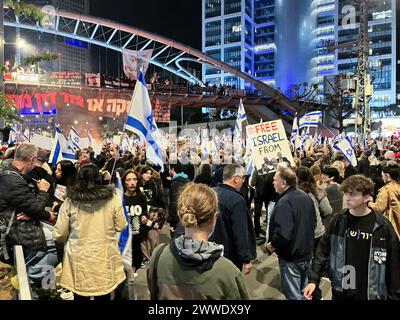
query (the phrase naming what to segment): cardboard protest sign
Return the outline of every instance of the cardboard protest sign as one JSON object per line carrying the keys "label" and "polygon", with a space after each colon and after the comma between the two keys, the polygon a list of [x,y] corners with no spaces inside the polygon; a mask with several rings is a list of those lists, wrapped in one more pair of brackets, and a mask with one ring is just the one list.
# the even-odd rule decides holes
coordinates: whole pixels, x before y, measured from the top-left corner
{"label": "cardboard protest sign", "polygon": [[34,134],[32,138],[31,139],[30,143],[34,144],[35,146],[40,147],[47,150],[51,150],[52,148],[53,140],[52,138],[41,136],[43,135]]}
{"label": "cardboard protest sign", "polygon": [[272,121],[249,126],[246,127],[249,146],[252,150],[252,154],[258,174],[266,174],[270,172],[276,171],[279,166],[295,166],[294,160],[291,151],[290,146],[283,124],[281,120]]}

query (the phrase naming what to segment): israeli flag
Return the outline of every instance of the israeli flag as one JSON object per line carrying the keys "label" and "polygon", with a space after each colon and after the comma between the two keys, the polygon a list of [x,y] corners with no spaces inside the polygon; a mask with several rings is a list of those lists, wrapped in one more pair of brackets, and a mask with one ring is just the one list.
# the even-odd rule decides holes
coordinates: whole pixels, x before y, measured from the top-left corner
{"label": "israeli flag", "polygon": [[341,151],[344,156],[347,160],[353,167],[356,167],[357,165],[357,160],[353,145],[352,144],[348,136],[344,139],[343,139],[335,145],[335,148],[339,151]]}
{"label": "israeli flag", "polygon": [[123,151],[130,151],[132,148],[132,143],[128,135],[125,134],[122,138],[122,140],[121,147]]}
{"label": "israeli flag", "polygon": [[242,99],[240,99],[239,110],[238,108],[238,113],[235,126],[235,131],[236,131],[240,132],[240,136],[242,134],[243,126],[243,122],[247,121],[247,118]]}
{"label": "israeli flag", "polygon": [[135,87],[130,106],[128,117],[125,125],[125,129],[140,136],[141,140],[146,141],[146,156],[149,161],[155,165],[159,166],[163,172],[164,164],[163,159],[164,153],[162,149],[162,140],[156,123],[153,116],[152,106],[150,100],[143,73],[140,71],[138,80]]}
{"label": "israeli flag", "polygon": [[255,165],[253,156],[251,151],[245,155],[245,167],[246,173],[247,175],[251,175],[255,169]]}
{"label": "israeli flag", "polygon": [[301,135],[300,139],[301,141],[300,150],[303,151],[305,150],[306,143],[308,139],[309,135],[309,128],[305,129],[303,129]]}
{"label": "israeli flag", "polygon": [[74,151],[81,150],[80,143],[80,136],[76,129],[73,127],[72,126],[69,134],[68,141],[73,149]]}
{"label": "israeli flag", "polygon": [[72,149],[67,140],[61,132],[59,128],[56,128],[56,132],[55,139],[51,153],[49,162],[53,164],[55,166],[59,161],[64,160],[69,160],[73,162],[75,162],[78,160],[73,149]]}
{"label": "israeli flag", "polygon": [[296,116],[293,123],[293,125],[290,139],[291,147],[292,145],[292,150],[295,151],[296,149],[296,139],[299,134],[298,122],[298,118]]}
{"label": "israeli flag", "polygon": [[94,146],[94,142],[93,138],[88,130],[88,134],[89,148],[90,146],[93,150]]}
{"label": "israeli flag", "polygon": [[305,115],[301,118],[300,117],[299,124],[300,128],[307,127],[318,127],[319,122],[323,115],[322,111],[315,111],[317,112],[312,112]]}
{"label": "israeli flag", "polygon": [[124,192],[121,178],[118,172],[116,172],[116,179],[115,183],[116,193],[121,200],[124,212],[126,218],[128,223],[128,227],[123,230],[119,235],[119,240],[118,245],[124,262],[130,266],[132,266],[132,254],[131,250],[132,236],[130,229],[130,217],[126,209],[124,198]]}
{"label": "israeli flag", "polygon": [[239,152],[240,153],[241,151],[245,146],[243,138],[243,123],[247,121],[247,118],[242,99],[240,99],[239,107],[236,121],[235,125],[234,134],[233,140],[234,138],[234,144],[235,152]]}
{"label": "israeli flag", "polygon": [[334,147],[335,147],[335,145],[346,138],[346,136],[344,132],[343,133],[336,136],[331,140],[331,146]]}
{"label": "israeli flag", "polygon": [[28,127],[24,130],[24,131],[22,135],[24,140],[26,141],[24,142],[30,142],[30,131]]}
{"label": "israeli flag", "polygon": [[317,146],[322,145],[322,134],[320,133],[317,137],[317,138],[314,145]]}

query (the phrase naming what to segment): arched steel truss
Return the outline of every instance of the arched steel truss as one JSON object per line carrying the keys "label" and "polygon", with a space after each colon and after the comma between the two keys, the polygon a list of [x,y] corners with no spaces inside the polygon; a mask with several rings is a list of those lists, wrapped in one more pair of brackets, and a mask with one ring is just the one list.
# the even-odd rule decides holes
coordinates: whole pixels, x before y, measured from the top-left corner
{"label": "arched steel truss", "polygon": [[53,22],[51,26],[47,27],[43,27],[37,22],[28,17],[19,17],[15,15],[14,11],[8,8],[4,8],[5,13],[4,22],[4,26],[14,27],[52,34],[60,36],[72,38],[117,51],[121,52],[125,49],[140,51],[147,49],[153,49],[153,54],[149,62],[193,83],[201,83],[201,81],[187,71],[181,64],[184,61],[188,61],[206,64],[219,69],[226,73],[233,74],[250,83],[276,101],[280,106],[294,112],[298,110],[296,104],[281,93],[262,82],[257,80],[245,73],[241,72],[225,63],[208,56],[200,51],[159,35],[155,34],[133,27],[128,26],[105,19],[82,15],[59,10],[54,11],[54,17],[51,17]]}

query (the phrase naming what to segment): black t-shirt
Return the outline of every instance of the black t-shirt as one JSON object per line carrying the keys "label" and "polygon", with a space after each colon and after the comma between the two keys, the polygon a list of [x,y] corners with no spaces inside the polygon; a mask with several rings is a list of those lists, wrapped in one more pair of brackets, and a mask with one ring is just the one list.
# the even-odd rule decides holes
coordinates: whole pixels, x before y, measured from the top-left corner
{"label": "black t-shirt", "polygon": [[128,196],[124,195],[125,205],[126,210],[128,214],[130,217],[130,226],[132,234],[132,235],[136,235],[140,233],[140,229],[141,221],[140,223],[141,216],[145,214],[147,210],[147,207],[145,198],[138,195],[134,196]]}
{"label": "black t-shirt", "polygon": [[[374,224],[376,219],[375,214],[371,211],[368,215],[361,217],[352,216],[348,211],[347,215],[348,223],[346,233],[346,266],[353,266],[355,273],[355,289],[350,288],[343,291],[344,297],[347,300],[367,300],[368,280],[368,268],[370,253],[370,248]],[[350,272],[350,268],[345,274],[345,278],[349,279]],[[351,281],[343,281],[350,286]]]}

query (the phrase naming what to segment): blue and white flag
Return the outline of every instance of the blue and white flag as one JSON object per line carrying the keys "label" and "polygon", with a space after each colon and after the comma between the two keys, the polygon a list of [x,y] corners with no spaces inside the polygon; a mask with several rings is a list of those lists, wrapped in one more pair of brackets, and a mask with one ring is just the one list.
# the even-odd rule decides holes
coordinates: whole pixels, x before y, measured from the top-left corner
{"label": "blue and white flag", "polygon": [[124,196],[124,192],[121,178],[118,172],[116,172],[116,179],[115,183],[116,193],[121,200],[122,205],[124,212],[125,217],[128,223],[128,227],[123,230],[119,235],[119,240],[118,244],[124,263],[130,266],[132,265],[132,252],[131,250],[132,236],[130,228],[130,217],[126,208],[125,203]]}
{"label": "blue and white flag", "polygon": [[146,142],[146,154],[147,160],[155,165],[159,166],[163,172],[164,164],[163,160],[164,154],[164,150],[162,150],[163,142],[153,115],[152,107],[145,81],[143,73],[140,71],[138,81],[137,81],[130,105],[130,108],[127,120],[125,125],[125,129],[140,136],[142,140]]}
{"label": "blue and white flag", "polygon": [[24,131],[22,135],[22,136],[25,141],[26,142],[30,142],[31,137],[30,136],[30,131],[28,127],[24,130]]}
{"label": "blue and white flag", "polygon": [[292,151],[295,151],[296,149],[296,140],[299,134],[298,119],[299,118],[295,117],[294,120],[291,134],[290,141],[292,147]]}
{"label": "blue and white flag", "polygon": [[234,131],[234,137],[233,135],[234,143],[234,149],[239,155],[242,151],[240,150],[244,149],[245,145],[243,137],[243,125],[247,120],[245,109],[241,98],[240,101]]}
{"label": "blue and white flag", "polygon": [[94,146],[94,142],[93,138],[88,130],[88,136],[89,148],[90,146],[93,150]]}
{"label": "blue and white flag", "polygon": [[56,133],[55,138],[50,156],[49,162],[53,164],[55,166],[59,161],[64,160],[69,160],[73,162],[75,162],[78,160],[73,149],[71,147],[67,140],[61,132],[59,128],[56,128]]}
{"label": "blue and white flag", "polygon": [[121,147],[122,151],[131,151],[132,147],[132,142],[128,135],[126,134],[125,133],[122,137],[121,143]]}
{"label": "blue and white flag", "polygon": [[246,113],[244,107],[242,100],[241,98],[240,101],[237,117],[235,125],[235,131],[241,132],[239,133],[242,134],[243,128],[243,123],[248,120],[247,119]]}
{"label": "blue and white flag", "polygon": [[353,167],[356,167],[357,165],[357,160],[353,145],[352,144],[348,136],[344,139],[343,139],[335,145],[335,148],[339,151],[341,151],[344,156],[347,160]]}
{"label": "blue and white flag", "polygon": [[305,115],[299,120],[299,126],[300,128],[309,127],[318,127],[319,122],[323,115],[322,111],[315,111],[317,112],[312,112]]}
{"label": "blue and white flag", "polygon": [[317,146],[322,145],[322,135],[321,133],[317,136],[317,140],[316,138],[314,145]]}
{"label": "blue and white flag", "polygon": [[305,151],[306,149],[306,145],[309,138],[310,137],[309,132],[309,127],[306,128],[308,129],[303,129],[302,131],[300,141],[301,139],[301,145],[300,147],[301,151]]}
{"label": "blue and white flag", "polygon": [[344,139],[346,138],[346,136],[344,132],[334,137],[331,141],[331,147],[333,147],[338,143]]}
{"label": "blue and white flag", "polygon": [[71,126],[71,129],[69,134],[68,141],[73,149],[74,151],[81,150],[80,141],[80,136],[79,134],[75,128]]}
{"label": "blue and white flag", "polygon": [[363,149],[365,152],[368,148],[368,135],[366,134],[364,135],[363,144]]}

